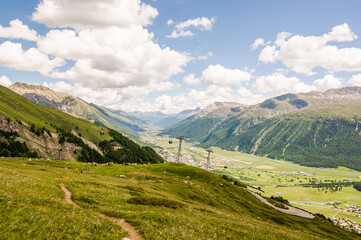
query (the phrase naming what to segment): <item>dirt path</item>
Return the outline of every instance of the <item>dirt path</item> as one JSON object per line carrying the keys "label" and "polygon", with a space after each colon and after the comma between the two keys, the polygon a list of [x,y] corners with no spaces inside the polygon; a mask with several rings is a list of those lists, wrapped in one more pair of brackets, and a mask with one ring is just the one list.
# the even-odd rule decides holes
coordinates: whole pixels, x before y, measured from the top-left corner
{"label": "dirt path", "polygon": [[[112,217],[109,216],[104,214],[98,213],[100,216],[122,227],[123,230],[128,232],[130,240],[145,240],[145,239],[132,225],[128,223],[123,219]],[[60,184],[62,190],[65,194],[65,199],[66,203],[71,204],[77,207],[80,207],[74,203],[71,198],[72,193],[67,189],[66,188],[64,184],[62,184],[64,183]]]}
{"label": "dirt path", "polygon": [[314,215],[311,214],[302,210],[290,206],[286,206],[289,208],[287,209],[285,209],[279,208],[275,206],[270,203],[264,198],[256,193],[255,193],[251,191],[247,191],[249,192],[253,195],[258,199],[267,205],[270,206],[275,209],[284,213],[288,214],[302,217],[307,218],[314,218]]}
{"label": "dirt path", "polygon": [[338,209],[338,211],[333,215],[331,219],[336,217],[336,216],[340,211],[340,209]]}

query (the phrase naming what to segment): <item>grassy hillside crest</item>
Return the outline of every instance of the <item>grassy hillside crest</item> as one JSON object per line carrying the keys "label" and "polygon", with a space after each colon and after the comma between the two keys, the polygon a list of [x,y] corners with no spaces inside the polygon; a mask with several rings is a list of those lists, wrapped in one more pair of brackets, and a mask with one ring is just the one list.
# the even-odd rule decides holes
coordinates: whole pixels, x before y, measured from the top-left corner
{"label": "grassy hillside crest", "polygon": [[[321,218],[308,219],[289,215],[279,212],[261,203],[248,192],[213,174],[197,168],[178,164],[164,164],[129,166],[118,165],[97,167],[76,162],[63,162],[59,165],[53,161],[49,162],[8,159],[0,159],[0,191],[1,199],[0,212],[1,216],[0,229],[5,239],[55,238],[89,239],[118,239],[127,235],[118,226],[99,217],[98,213],[125,219],[143,234],[146,239],[265,239],[335,239],[356,239],[357,235],[346,231]],[[65,203],[64,194],[59,187],[61,182],[73,193],[73,201],[82,208],[74,207]]]}

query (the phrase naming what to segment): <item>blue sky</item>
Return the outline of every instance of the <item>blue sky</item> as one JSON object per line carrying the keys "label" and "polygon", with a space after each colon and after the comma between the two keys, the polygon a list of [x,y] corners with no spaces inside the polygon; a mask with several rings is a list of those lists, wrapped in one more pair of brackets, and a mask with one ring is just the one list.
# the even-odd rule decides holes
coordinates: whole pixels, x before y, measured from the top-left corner
{"label": "blue sky", "polygon": [[[177,1],[165,0],[110,0],[100,9],[101,0],[84,1],[66,0],[0,0],[0,83],[4,85],[19,82],[44,85],[59,91],[65,91],[94,103],[116,109],[150,111],[159,110],[170,113],[197,107],[204,107],[215,101],[234,101],[244,104],[255,104],[267,98],[289,92],[323,91],[333,88],[356,85],[361,87],[361,17],[358,11],[361,7],[361,1],[293,1],[181,0]],[[182,31],[186,36],[169,37],[174,32],[179,35]],[[261,44],[251,49],[257,38]],[[16,51],[18,55],[9,57],[10,53]],[[12,20],[18,21],[8,27]]]}

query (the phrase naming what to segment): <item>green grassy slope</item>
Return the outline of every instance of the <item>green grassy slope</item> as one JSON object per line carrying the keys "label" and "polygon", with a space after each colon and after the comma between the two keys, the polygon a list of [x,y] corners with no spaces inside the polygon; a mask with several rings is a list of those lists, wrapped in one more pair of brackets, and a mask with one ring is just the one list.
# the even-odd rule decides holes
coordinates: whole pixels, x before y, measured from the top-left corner
{"label": "green grassy slope", "polygon": [[[77,162],[62,163],[58,165],[53,163],[11,159],[0,159],[0,239],[37,239],[41,238],[56,239],[118,239],[126,235],[119,227],[99,217],[96,213],[102,213],[119,218],[123,218],[143,233],[146,239],[314,239],[358,239],[359,236],[343,230],[320,218],[306,219],[281,213],[261,203],[250,194],[211,173],[192,167],[174,164],[167,164],[128,166],[116,165],[103,167],[85,166]],[[78,208],[65,204],[64,195],[60,189],[59,183],[64,183],[73,194],[73,201],[83,208]],[[125,175],[124,179],[118,176]]]}
{"label": "green grassy slope", "polygon": [[96,126],[88,121],[74,117],[51,107],[44,107],[34,103],[31,101],[17,94],[5,87],[0,86],[0,116],[9,117],[13,122],[17,119],[21,120],[28,124],[34,124],[38,128],[46,127],[47,129],[56,131],[50,125],[50,123],[69,131],[78,127],[77,132],[82,134],[83,137],[93,142],[98,142],[111,139],[109,135],[100,135],[101,128]]}
{"label": "green grassy slope", "polygon": [[[235,134],[232,128],[232,124],[228,124],[229,128],[225,128],[208,136],[201,144],[205,147],[216,145],[229,150],[237,149],[244,152],[253,153],[260,155],[267,155],[272,158],[284,159],[293,161],[304,165],[320,167],[331,167],[344,166],[355,169],[361,170],[361,162],[359,158],[361,154],[361,130],[360,121],[358,116],[361,116],[361,103],[356,103],[345,105],[326,105],[306,108],[296,113],[290,114],[280,117],[271,119]],[[232,134],[226,135],[222,131],[232,132]]]}
{"label": "green grassy slope", "polygon": [[222,118],[218,116],[208,116],[203,118],[194,120],[193,119],[189,119],[182,122],[182,124],[176,126],[175,128],[166,130],[161,133],[163,135],[169,135],[174,137],[183,136],[187,138],[190,138],[195,141],[199,141],[203,140],[204,136],[206,136],[217,126],[222,122]]}

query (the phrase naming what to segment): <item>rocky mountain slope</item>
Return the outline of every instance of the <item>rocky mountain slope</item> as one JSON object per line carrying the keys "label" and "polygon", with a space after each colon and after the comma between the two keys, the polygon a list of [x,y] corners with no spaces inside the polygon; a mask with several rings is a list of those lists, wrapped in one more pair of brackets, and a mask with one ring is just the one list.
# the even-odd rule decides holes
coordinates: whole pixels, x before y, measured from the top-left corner
{"label": "rocky mountain slope", "polygon": [[[259,104],[247,107],[233,108],[231,113],[218,115],[216,119],[212,113],[198,118],[188,119],[172,129],[163,131],[163,134],[174,136],[182,135],[200,143],[202,147],[218,146],[226,149],[246,152],[269,156],[275,158],[291,160],[303,164],[315,166],[331,166],[335,167],[341,165],[361,170],[361,163],[356,156],[358,152],[361,135],[358,129],[359,117],[361,113],[361,87],[346,87],[346,88],[329,90],[323,93],[315,92],[296,94],[288,94],[269,99]],[[341,144],[343,140],[347,145]],[[308,141],[313,138],[313,143]],[[350,138],[354,141],[349,142]]]}
{"label": "rocky mountain slope", "polygon": [[0,86],[0,155],[7,157],[40,157],[47,159],[72,160],[79,160],[85,162],[96,162],[100,163],[105,162],[141,162],[146,163],[163,162],[162,158],[156,154],[154,150],[148,147],[142,147],[115,130],[109,129],[103,129],[84,119],[80,119],[71,115],[50,107],[46,107],[36,104],[29,100],[4,87]]}
{"label": "rocky mountain slope", "polygon": [[142,132],[147,124],[140,120],[119,111],[115,112],[109,109],[88,103],[83,100],[66,93],[58,92],[43,86],[37,85],[31,85],[23,83],[16,83],[9,87],[9,89],[38,104],[44,106],[55,108],[64,112],[78,116],[96,123],[100,126],[104,125],[117,130],[127,132],[137,136],[137,132]]}

